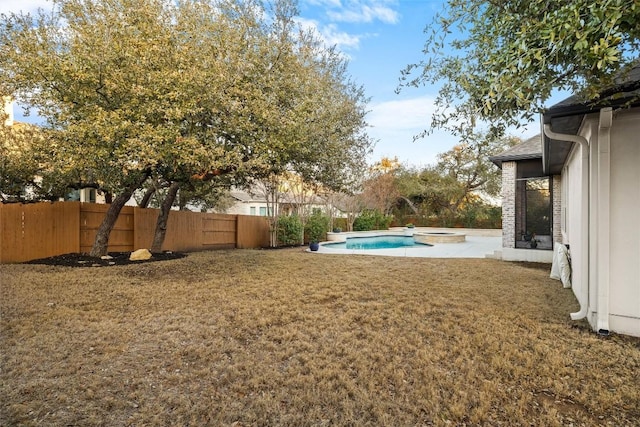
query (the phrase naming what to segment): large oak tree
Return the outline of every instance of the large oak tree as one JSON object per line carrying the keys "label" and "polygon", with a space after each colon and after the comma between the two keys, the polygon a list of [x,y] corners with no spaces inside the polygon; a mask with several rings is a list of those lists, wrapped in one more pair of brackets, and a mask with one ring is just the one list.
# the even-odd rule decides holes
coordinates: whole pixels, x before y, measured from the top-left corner
{"label": "large oak tree", "polygon": [[500,0],[448,0],[444,8],[425,29],[427,40],[424,47],[425,59],[404,69],[401,85],[440,85],[437,100],[437,109],[430,128],[444,128],[463,135],[481,118],[499,132],[511,125],[519,125],[524,120],[531,120],[555,90],[562,89],[581,94],[587,100],[596,98],[603,89],[612,87],[615,93],[615,75],[625,75],[640,55],[640,3],[636,0]]}
{"label": "large oak tree", "polygon": [[[363,93],[345,78],[343,60],[331,50],[321,46],[308,34],[298,32],[293,23],[295,4],[286,0],[276,1],[272,9],[265,9],[261,1],[203,0],[186,1],[154,0],[56,0],[51,13],[40,12],[37,17],[14,14],[0,18],[0,68],[8,78],[1,82],[1,90],[34,107],[47,119],[47,130],[55,142],[57,158],[88,181],[92,181],[115,196],[90,252],[95,256],[106,254],[109,233],[125,201],[150,177],[170,184],[169,195],[175,195],[179,186],[196,179],[211,179],[225,172],[242,177],[260,176],[275,165],[296,165],[305,175],[317,179],[345,176],[344,167],[358,162],[370,144],[365,132]],[[157,223],[162,235],[166,224],[170,199]],[[335,162],[328,161],[338,153],[344,154]]]}

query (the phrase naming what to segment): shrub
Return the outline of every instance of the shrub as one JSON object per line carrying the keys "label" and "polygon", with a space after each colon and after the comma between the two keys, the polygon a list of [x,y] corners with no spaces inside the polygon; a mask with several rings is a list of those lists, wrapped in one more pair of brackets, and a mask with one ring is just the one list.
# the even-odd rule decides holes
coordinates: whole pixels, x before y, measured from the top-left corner
{"label": "shrub", "polygon": [[390,224],[393,218],[388,215],[383,215],[380,211],[376,210],[365,210],[354,220],[353,230],[358,231],[381,230],[388,229]]}
{"label": "shrub", "polygon": [[339,228],[344,231],[346,231],[348,228],[347,218],[334,218],[333,221],[333,227],[335,228]]}
{"label": "shrub", "polygon": [[292,215],[290,216],[280,216],[277,221],[278,243],[281,246],[285,246],[300,245],[303,228],[300,218],[296,215]]}
{"label": "shrub", "polygon": [[309,217],[305,226],[305,231],[310,242],[318,242],[324,239],[326,233],[329,229],[329,217],[322,214],[319,210],[315,210],[313,214]]}

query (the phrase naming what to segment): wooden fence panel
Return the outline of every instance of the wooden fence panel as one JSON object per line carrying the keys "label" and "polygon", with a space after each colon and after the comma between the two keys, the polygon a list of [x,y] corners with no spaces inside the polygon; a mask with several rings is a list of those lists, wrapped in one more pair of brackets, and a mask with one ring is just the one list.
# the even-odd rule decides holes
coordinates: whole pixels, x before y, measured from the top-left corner
{"label": "wooden fence panel", "polygon": [[197,251],[202,250],[202,221],[200,216],[204,214],[188,211],[172,211],[169,215],[166,234],[162,250],[181,251]]}
{"label": "wooden fence panel", "polygon": [[203,235],[202,245],[203,249],[211,249],[236,248],[236,237],[237,215],[215,214],[208,214],[202,214],[202,237]]}
{"label": "wooden fence panel", "polygon": [[268,218],[259,216],[251,216],[239,215],[237,218],[237,228],[236,247],[242,249],[252,248],[269,247],[270,243],[270,236],[269,234],[270,226]]}
{"label": "wooden fence panel", "polygon": [[24,205],[20,204],[12,204],[0,205],[0,263],[20,262],[63,254],[77,252],[79,248],[79,203],[74,201],[69,203],[37,203]]}
{"label": "wooden fence panel", "polygon": [[[87,253],[91,250],[98,229],[110,205],[87,203],[82,203],[80,210],[80,253]],[[130,206],[123,207],[110,235],[108,245],[108,251],[113,252],[124,252],[133,250],[134,242],[134,208]]]}
{"label": "wooden fence panel", "polygon": [[[146,249],[150,249],[153,241],[157,219],[159,213],[159,209],[155,209],[134,207],[134,250],[146,248]],[[165,249],[166,241],[163,246],[163,250],[168,250],[170,249]]]}

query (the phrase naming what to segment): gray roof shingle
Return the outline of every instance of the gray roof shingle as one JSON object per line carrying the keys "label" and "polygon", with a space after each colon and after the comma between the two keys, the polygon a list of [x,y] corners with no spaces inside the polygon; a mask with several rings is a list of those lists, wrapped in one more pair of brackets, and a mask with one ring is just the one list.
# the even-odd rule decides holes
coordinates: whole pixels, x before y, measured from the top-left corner
{"label": "gray roof shingle", "polygon": [[539,134],[514,146],[495,156],[491,156],[490,160],[497,166],[501,168],[504,161],[528,160],[533,159],[542,159],[542,139],[540,134]]}

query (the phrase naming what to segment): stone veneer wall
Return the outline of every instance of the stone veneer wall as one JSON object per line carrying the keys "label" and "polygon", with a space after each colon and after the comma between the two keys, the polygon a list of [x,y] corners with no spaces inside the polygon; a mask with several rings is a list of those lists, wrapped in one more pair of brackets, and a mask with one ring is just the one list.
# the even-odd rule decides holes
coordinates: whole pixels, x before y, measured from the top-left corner
{"label": "stone veneer wall", "polygon": [[552,175],[552,207],[553,221],[552,225],[553,229],[553,242],[563,243],[562,232],[562,200],[561,193],[562,195],[561,176],[559,175]]}
{"label": "stone veneer wall", "polygon": [[515,248],[515,224],[516,214],[515,210],[516,206],[515,200],[516,186],[516,162],[503,162],[502,165],[502,246],[506,248]]}
{"label": "stone veneer wall", "polygon": [[[515,222],[517,229],[515,230],[516,238],[515,236],[516,241],[521,238],[522,234],[530,231],[523,227],[527,224],[527,191],[526,187],[527,185],[527,181],[520,181],[516,180],[515,185],[516,191],[515,189],[516,195]],[[517,162],[516,164],[516,174],[517,172]]]}

